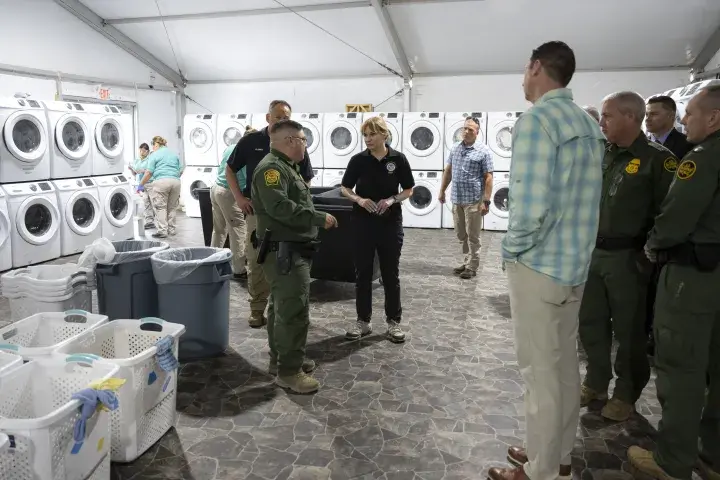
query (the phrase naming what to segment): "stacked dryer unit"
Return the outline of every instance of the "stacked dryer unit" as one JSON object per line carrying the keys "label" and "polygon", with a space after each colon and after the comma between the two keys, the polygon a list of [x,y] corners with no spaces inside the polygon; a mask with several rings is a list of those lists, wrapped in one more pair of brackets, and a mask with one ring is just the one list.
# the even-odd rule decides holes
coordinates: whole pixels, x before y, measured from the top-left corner
{"label": "stacked dryer unit", "polygon": [[235,114],[219,114],[217,117],[217,144],[218,166],[225,151],[229,146],[237,144],[244,135],[247,127],[251,125],[252,114],[237,113]]}
{"label": "stacked dryer unit", "polygon": [[51,150],[45,106],[42,102],[33,99],[11,98],[1,98],[0,103],[0,129],[2,136],[0,143],[0,184],[45,180],[50,179]]}
{"label": "stacked dryer unit", "polygon": [[101,222],[103,214],[100,203],[98,190],[95,179],[87,177],[60,180],[56,180],[52,182],[56,192],[59,210],[61,249],[61,256],[71,255],[82,252],[86,246],[91,244],[102,236]]}
{"label": "stacked dryer unit", "polygon": [[[465,121],[469,118],[475,118],[480,122],[478,136],[474,145],[486,145],[487,115],[483,112],[449,112],[445,114],[445,141],[444,156],[445,166],[452,150],[456,145],[462,141],[463,130]],[[451,199],[452,182],[450,182],[446,194],[446,200],[442,213],[442,228],[454,229],[453,205]]]}
{"label": "stacked dryer unit", "polygon": [[115,175],[123,174],[127,165],[133,161],[134,149],[132,145],[127,145],[127,115],[119,107],[99,104],[81,104],[87,114],[87,125],[92,139],[91,143],[92,169],[92,176]]}
{"label": "stacked dryer unit", "polygon": [[50,142],[51,147],[50,178],[59,179],[91,176],[93,172],[93,134],[88,125],[88,114],[82,104],[71,102],[55,101],[46,103],[47,109]]}
{"label": "stacked dryer unit", "polygon": [[512,143],[513,131],[516,121],[523,112],[489,112],[487,116],[487,142],[493,155],[494,172],[493,177],[493,189],[489,211],[483,220],[484,229],[494,231],[507,231],[509,211],[508,205],[509,185],[509,175],[512,153]]}
{"label": "stacked dryer unit", "polygon": [[[387,143],[393,149],[397,151],[402,151],[403,129],[403,113],[393,112],[368,112],[363,114],[362,123],[371,118],[378,117],[383,118],[387,124],[390,136]],[[364,149],[366,146],[363,139],[362,148]]]}
{"label": "stacked dryer unit", "polygon": [[322,186],[322,181],[324,169],[323,141],[322,137],[323,131],[323,114],[315,113],[291,113],[291,119],[298,122],[302,125],[305,136],[307,140],[306,148],[313,168],[314,176],[311,182],[311,186]]}
{"label": "stacked dryer unit", "polygon": [[410,164],[416,184],[411,197],[402,204],[403,212],[403,225],[407,227],[428,228],[442,228],[442,212],[443,208],[438,199],[444,164],[444,151],[443,144],[445,120],[445,114],[437,112],[413,112],[404,114],[403,123],[403,137],[402,142],[403,150]]}
{"label": "stacked dryer unit", "polygon": [[[214,182],[222,153],[225,147],[220,147],[216,141],[219,137],[218,126],[218,116],[211,114],[195,114],[186,116],[184,122],[184,138],[185,168],[181,180],[181,201],[185,207],[187,217],[200,218],[200,209],[198,195],[195,189],[210,187]],[[244,128],[245,122],[236,122],[238,127]],[[228,131],[228,126],[224,123],[223,135]]]}

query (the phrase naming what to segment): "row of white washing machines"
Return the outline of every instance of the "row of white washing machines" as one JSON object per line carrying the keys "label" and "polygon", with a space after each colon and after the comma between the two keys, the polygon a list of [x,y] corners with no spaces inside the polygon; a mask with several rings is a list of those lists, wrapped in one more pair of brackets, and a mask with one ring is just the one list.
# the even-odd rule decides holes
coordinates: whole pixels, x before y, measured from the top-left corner
{"label": "row of white washing machines", "polygon": [[8,183],[0,186],[0,271],[48,261],[63,256],[79,253],[98,238],[105,237],[112,241],[134,238],[133,216],[135,212],[136,196],[126,175],[104,175],[99,176],[47,181]]}
{"label": "row of white washing machines", "polygon": [[[364,149],[361,126],[365,120],[378,115],[385,119],[390,131],[390,146],[406,155],[414,173],[416,184],[412,197],[403,204],[405,226],[412,228],[453,228],[453,222],[449,188],[446,194],[447,202],[444,209],[438,199],[444,164],[451,150],[462,139],[462,127],[467,117],[476,117],[480,123],[480,132],[476,143],[487,145],[493,154],[494,180],[490,212],[484,219],[484,229],[502,231],[507,230],[509,175],[511,157],[512,129],[521,112],[455,112],[451,113],[431,112],[371,112],[367,113],[293,113],[292,118],[302,124],[308,141],[307,147],[315,172],[312,186],[335,186],[339,185],[350,158]],[[194,192],[195,188],[212,185],[216,174],[216,168],[225,149],[239,140],[248,125],[260,130],[267,125],[264,113],[250,114],[238,113],[234,114],[199,114],[186,116],[184,128],[184,147],[187,166],[183,179],[183,200],[188,216],[199,216],[199,206]]]}
{"label": "row of white washing machines", "polygon": [[118,106],[57,101],[46,102],[29,98],[0,98],[0,130],[2,138],[0,142],[0,184],[51,180],[58,179],[123,174],[134,158],[132,114],[125,112]]}

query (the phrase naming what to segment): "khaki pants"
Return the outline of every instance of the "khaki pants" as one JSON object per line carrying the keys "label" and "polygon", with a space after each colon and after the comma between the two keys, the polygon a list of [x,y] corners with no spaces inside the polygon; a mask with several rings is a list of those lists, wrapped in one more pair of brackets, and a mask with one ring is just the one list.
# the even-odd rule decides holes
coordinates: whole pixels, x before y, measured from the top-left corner
{"label": "khaki pants", "polygon": [[212,207],[213,227],[211,246],[222,249],[229,234],[229,241],[232,254],[232,269],[234,274],[242,274],[245,270],[245,239],[246,233],[245,216],[235,200],[231,190],[215,184],[210,191],[210,195]]}
{"label": "khaki pants", "polygon": [[559,465],[571,465],[571,455],[576,437],[580,406],[580,376],[577,350],[578,314],[583,291],[583,285],[573,287],[560,285],[549,277],[531,269],[518,262],[507,262],[506,269],[508,278],[511,310],[515,331],[515,340],[519,369],[526,385],[525,399],[526,445],[529,462],[524,466],[527,476],[533,480],[557,480]]}
{"label": "khaki pants", "polygon": [[[246,235],[245,250],[247,258],[248,290],[251,316],[258,316],[264,314],[270,292],[270,287],[262,268],[257,262],[257,251],[253,246],[250,240],[252,233],[256,228],[257,222],[255,214],[246,216]],[[258,237],[262,236],[263,232],[257,232]]]}
{"label": "khaki pants", "polygon": [[142,194],[144,205],[144,221],[146,226],[152,224],[154,224],[155,214],[151,199],[148,190],[149,184],[145,186],[146,191]]}
{"label": "khaki pants", "polygon": [[163,178],[152,182],[148,191],[153,206],[155,211],[155,222],[158,234],[175,234],[176,228],[176,218],[181,189],[181,183],[179,179],[171,178]]}
{"label": "khaki pants", "polygon": [[481,209],[482,201],[477,203],[466,205],[453,205],[454,228],[458,239],[461,245],[463,254],[465,254],[464,265],[468,270],[477,271],[479,266],[480,234],[482,226],[482,220]]}

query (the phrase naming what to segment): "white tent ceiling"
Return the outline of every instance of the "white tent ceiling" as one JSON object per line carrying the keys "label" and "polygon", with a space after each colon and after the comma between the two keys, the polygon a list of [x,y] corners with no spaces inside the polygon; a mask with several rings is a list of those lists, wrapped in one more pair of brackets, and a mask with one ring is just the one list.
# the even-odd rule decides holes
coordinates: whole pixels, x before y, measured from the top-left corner
{"label": "white tent ceiling", "polygon": [[704,66],[720,47],[720,0],[711,0],[467,0],[55,0],[77,15],[83,5],[99,17],[99,29],[117,29],[172,70],[179,71],[188,82],[241,81],[383,75],[387,74],[440,75],[521,71],[533,47],[547,40],[564,40],[575,50],[580,70],[645,69]]}

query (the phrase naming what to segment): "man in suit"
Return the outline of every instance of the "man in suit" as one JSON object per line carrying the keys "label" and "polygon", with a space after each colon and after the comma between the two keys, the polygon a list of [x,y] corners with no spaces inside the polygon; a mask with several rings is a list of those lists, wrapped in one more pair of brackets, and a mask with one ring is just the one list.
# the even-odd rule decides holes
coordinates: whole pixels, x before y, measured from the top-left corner
{"label": "man in suit", "polygon": [[686,136],[675,128],[677,111],[675,100],[667,96],[656,96],[651,98],[647,101],[646,112],[646,125],[649,139],[664,146],[672,152],[680,160],[694,147],[687,141]]}

